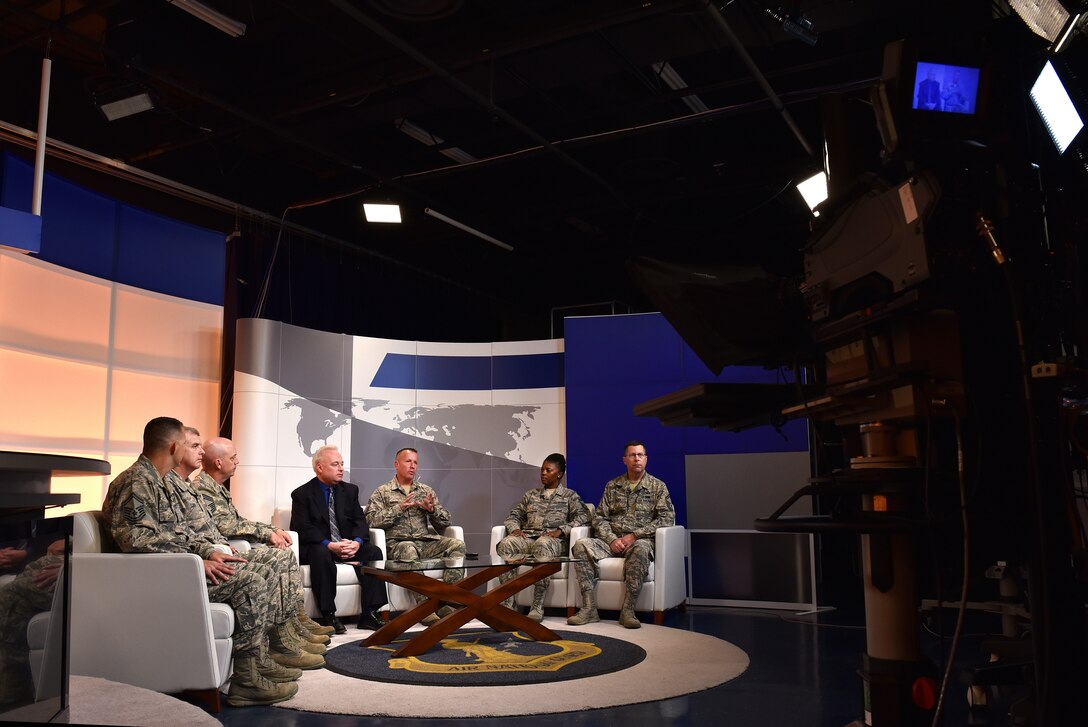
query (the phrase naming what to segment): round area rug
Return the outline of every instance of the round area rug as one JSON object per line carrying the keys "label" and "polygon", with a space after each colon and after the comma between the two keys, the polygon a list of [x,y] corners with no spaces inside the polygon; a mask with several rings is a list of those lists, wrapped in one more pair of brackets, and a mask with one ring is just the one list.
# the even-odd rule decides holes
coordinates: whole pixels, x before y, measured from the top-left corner
{"label": "round area rug", "polygon": [[[300,691],[293,699],[277,704],[276,708],[352,715],[427,718],[465,718],[571,712],[667,699],[715,687],[742,674],[750,664],[747,654],[733,644],[705,634],[646,624],[640,629],[628,630],[611,621],[578,627],[576,632],[626,641],[642,648],[647,655],[642,661],[626,669],[570,681],[546,682],[521,686],[440,686],[400,684],[348,677],[326,669],[306,671],[298,682]],[[358,643],[368,633],[354,631],[332,638],[330,653],[346,643],[363,652]],[[545,618],[545,624],[554,630],[573,631],[562,618]],[[484,626],[478,622],[470,622],[469,628]]]}
{"label": "round area rug", "polygon": [[646,658],[646,651],[635,643],[598,634],[563,630],[555,632],[562,638],[552,642],[538,642],[519,632],[501,633],[488,629],[458,630],[436,647],[418,657],[392,657],[392,653],[409,641],[411,636],[403,636],[389,645],[362,647],[358,642],[342,645],[325,654],[327,669],[349,677],[395,683],[440,686],[488,686],[519,685],[584,678],[629,668]]}
{"label": "round area rug", "polygon": [[220,727],[220,722],[201,708],[165,694],[142,688],[94,677],[71,675],[69,683],[69,723],[93,725],[120,725],[163,726],[186,725],[210,727]]}

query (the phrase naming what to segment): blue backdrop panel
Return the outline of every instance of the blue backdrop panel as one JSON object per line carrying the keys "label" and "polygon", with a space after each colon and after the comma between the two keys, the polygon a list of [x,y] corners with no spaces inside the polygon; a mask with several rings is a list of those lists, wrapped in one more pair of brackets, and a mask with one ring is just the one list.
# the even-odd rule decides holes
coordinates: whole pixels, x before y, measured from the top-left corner
{"label": "blue backdrop panel", "polygon": [[567,452],[570,483],[587,502],[598,503],[606,481],[623,473],[622,445],[631,438],[646,441],[649,458],[647,470],[667,483],[677,511],[678,523],[686,525],[685,459],[688,455],[707,454],[801,451],[807,450],[807,426],[804,420],[790,421],[778,431],[771,427],[761,427],[738,433],[716,432],[706,427],[664,427],[657,419],[633,415],[633,406],[690,385],[703,382],[770,383],[787,380],[780,372],[756,367],[728,367],[714,377],[660,313],[639,315],[568,318],[565,322],[565,372],[567,403]]}
{"label": "blue backdrop panel", "polygon": [[214,304],[222,305],[225,268],[225,244],[223,234],[183,223],[127,205],[121,204],[120,209],[118,231],[118,255],[115,280],[141,288]]}
{"label": "blue backdrop panel", "polygon": [[559,388],[563,386],[563,355],[558,353],[493,356],[419,356],[411,354],[386,353],[370,384],[379,387],[456,391],[465,390],[499,390],[545,388]]}
{"label": "blue backdrop panel", "polygon": [[[115,254],[115,236],[117,205],[115,201],[53,175],[45,174],[43,181],[42,206],[42,236],[41,249],[37,257],[46,261],[108,280],[112,279]],[[33,166],[10,154],[5,154],[3,161],[3,206],[30,212],[32,203]]]}
{"label": "blue backdrop panel", "polygon": [[[43,181],[42,206],[42,235],[40,259],[101,278],[179,297],[222,305],[225,268],[225,242],[223,233],[194,226],[123,204],[46,172]],[[4,153],[1,166],[0,205],[24,211],[31,210],[33,165],[15,155]]]}

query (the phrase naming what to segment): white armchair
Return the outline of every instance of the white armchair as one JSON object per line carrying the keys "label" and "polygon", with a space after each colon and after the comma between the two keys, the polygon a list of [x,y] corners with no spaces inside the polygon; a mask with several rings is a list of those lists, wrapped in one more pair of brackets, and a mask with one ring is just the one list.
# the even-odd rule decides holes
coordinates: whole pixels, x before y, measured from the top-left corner
{"label": "white armchair", "polygon": [[[665,609],[686,604],[687,593],[685,564],[686,546],[685,530],[683,525],[657,528],[655,539],[655,558],[651,563],[645,582],[635,606],[636,611],[652,611],[654,624],[663,623]],[[600,579],[597,591],[598,609],[621,610],[625,594],[624,571],[624,559],[620,557],[610,557],[599,561]],[[582,599],[576,576],[572,573],[570,580],[570,595],[575,606],[580,607]],[[577,539],[589,536],[589,528],[577,528]],[[572,530],[571,547],[577,542],[576,533]]]}
{"label": "white armchair", "polygon": [[[193,554],[129,554],[105,552],[97,512],[75,513],[73,520],[73,555],[71,561],[71,605],[70,674],[98,677],[166,693],[189,692],[215,712],[219,711],[219,688],[230,678],[235,616],[230,605],[209,602],[201,558]],[[48,613],[35,616],[28,629],[32,660],[36,650],[44,649],[45,631],[34,619],[48,619]]]}
{"label": "white armchair", "polygon": [[[361,613],[361,591],[358,578],[353,567],[346,564],[336,564],[336,583],[335,600],[336,612],[338,616],[353,616]],[[313,597],[309,565],[300,564],[300,572],[304,595],[304,608],[307,614],[313,618],[322,616]],[[291,508],[279,508],[274,511],[272,524],[285,530],[289,530],[291,517]],[[289,531],[292,539],[291,548],[297,560],[299,559],[299,537],[297,532]]]}
{"label": "white armchair", "polygon": [[[552,579],[545,594],[544,608],[567,608],[568,616],[574,614],[575,598],[578,588],[573,564],[564,563]],[[491,532],[490,554],[494,562],[498,558],[497,545],[508,534],[504,525],[495,525]],[[532,606],[533,588],[525,588],[516,596],[516,604],[520,606]],[[576,526],[571,529],[570,545],[580,539],[588,536],[589,531],[586,526]],[[489,590],[497,584],[497,578],[488,584]],[[523,572],[529,568],[523,566],[518,572]],[[569,550],[565,555],[570,555]]]}

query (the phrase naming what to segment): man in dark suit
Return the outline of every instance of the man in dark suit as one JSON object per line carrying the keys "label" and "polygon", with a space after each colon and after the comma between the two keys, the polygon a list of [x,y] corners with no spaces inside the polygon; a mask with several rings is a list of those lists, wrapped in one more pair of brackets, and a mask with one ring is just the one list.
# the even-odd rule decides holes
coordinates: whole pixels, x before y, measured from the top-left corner
{"label": "man in dark suit", "polygon": [[335,629],[337,634],[345,633],[346,629],[335,613],[336,563],[354,564],[361,588],[361,613],[358,626],[362,629],[379,629],[383,624],[376,611],[387,601],[384,583],[363,574],[356,564],[384,558],[379,548],[365,541],[366,528],[360,503],[358,487],[342,480],[344,465],[342,457],[335,446],[322,446],[313,455],[314,479],[292,491],[291,529],[299,534],[300,561],[309,565],[312,590],[322,615],[320,622]]}

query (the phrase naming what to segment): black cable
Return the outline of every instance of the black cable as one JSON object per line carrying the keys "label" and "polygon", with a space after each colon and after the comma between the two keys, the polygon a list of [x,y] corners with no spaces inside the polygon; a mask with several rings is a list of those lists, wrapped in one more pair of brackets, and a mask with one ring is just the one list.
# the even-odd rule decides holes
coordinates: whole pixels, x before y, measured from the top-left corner
{"label": "black cable", "polygon": [[963,575],[961,593],[956,625],[950,646],[948,659],[943,676],[937,704],[932,721],[932,727],[939,725],[949,680],[954,664],[955,656],[962,634],[962,629],[965,618],[969,577],[969,528],[966,505],[966,486],[961,422],[958,413],[954,412],[957,449],[957,475],[960,495],[961,515],[963,530]]}

